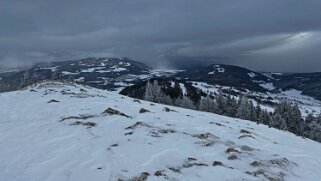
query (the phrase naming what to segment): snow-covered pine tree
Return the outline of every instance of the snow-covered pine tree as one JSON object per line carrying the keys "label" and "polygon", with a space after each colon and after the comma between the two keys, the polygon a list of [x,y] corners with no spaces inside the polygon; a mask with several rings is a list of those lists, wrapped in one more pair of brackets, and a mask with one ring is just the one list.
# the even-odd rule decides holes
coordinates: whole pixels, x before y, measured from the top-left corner
{"label": "snow-covered pine tree", "polygon": [[250,119],[251,115],[250,105],[248,99],[246,97],[242,96],[239,100],[238,104],[239,106],[237,110],[236,115],[237,118],[246,119]]}
{"label": "snow-covered pine tree", "polygon": [[306,122],[304,123],[309,124],[313,122],[317,120],[316,119],[313,115],[314,114],[310,113],[306,116],[305,121]]}
{"label": "snow-covered pine tree", "polygon": [[274,115],[270,125],[271,126],[275,128],[283,130],[287,130],[287,126],[285,121],[280,114],[275,114],[277,115]]}
{"label": "snow-covered pine tree", "polygon": [[232,96],[228,95],[226,98],[226,103],[225,112],[226,114],[224,115],[231,117],[235,117],[236,115],[237,110],[238,106],[237,101]]}
{"label": "snow-covered pine tree", "polygon": [[161,87],[158,82],[157,80],[151,81],[153,80],[151,80],[147,82],[144,97],[144,99],[148,101],[159,103],[170,104],[168,105],[173,104],[173,102],[171,98],[163,92],[162,93]]}
{"label": "snow-covered pine tree", "polygon": [[253,121],[257,121],[257,117],[259,116],[257,116],[255,107],[252,101],[249,101],[250,120]]}
{"label": "snow-covered pine tree", "polygon": [[[177,106],[189,109],[193,109],[195,110],[197,109],[192,100],[187,97],[188,96],[183,96],[182,98],[178,98],[174,101],[174,105],[178,105]],[[206,111],[208,110],[203,110]],[[168,97],[169,99],[169,96]]]}
{"label": "snow-covered pine tree", "polygon": [[25,72],[21,81],[20,86],[21,88],[29,85],[33,83],[32,77],[31,76],[28,71],[25,71]]}
{"label": "snow-covered pine tree", "polygon": [[261,122],[262,118],[261,117],[261,112],[262,110],[260,105],[258,103],[255,108],[255,110],[257,117],[256,122]]}
{"label": "snow-covered pine tree", "polygon": [[261,119],[261,123],[267,125],[271,126],[272,121],[272,117],[269,112],[265,109],[261,111],[261,116],[260,114]]}
{"label": "snow-covered pine tree", "polygon": [[321,110],[320,113],[316,119],[319,125],[320,124],[321,126]]}
{"label": "snow-covered pine tree", "polygon": [[209,96],[207,95],[206,97],[202,97],[200,101],[198,109],[202,111],[213,112],[215,108],[215,103],[213,99]]}
{"label": "snow-covered pine tree", "polygon": [[275,107],[274,115],[280,115],[285,121],[287,128],[287,130],[291,132],[296,134],[301,135],[303,134],[304,124],[302,117],[301,112],[297,104],[292,105],[291,103],[284,101],[283,101]]}
{"label": "snow-covered pine tree", "polygon": [[62,78],[62,74],[58,71],[54,71],[52,74],[52,75],[51,79],[54,80],[61,80]]}
{"label": "snow-covered pine tree", "polygon": [[303,134],[304,124],[303,126],[303,121],[300,109],[299,110],[298,104],[293,104],[295,105],[291,106],[289,114],[290,119],[289,122],[290,123],[289,127],[289,131],[299,135],[301,135]]}
{"label": "snow-covered pine tree", "polygon": [[221,115],[225,115],[226,111],[226,100],[222,92],[220,91],[218,95],[217,94],[215,101],[216,99],[216,108],[214,110],[216,111],[214,112]]}
{"label": "snow-covered pine tree", "polygon": [[68,81],[70,82],[74,82],[75,80],[75,76],[72,74],[71,73],[68,77]]}

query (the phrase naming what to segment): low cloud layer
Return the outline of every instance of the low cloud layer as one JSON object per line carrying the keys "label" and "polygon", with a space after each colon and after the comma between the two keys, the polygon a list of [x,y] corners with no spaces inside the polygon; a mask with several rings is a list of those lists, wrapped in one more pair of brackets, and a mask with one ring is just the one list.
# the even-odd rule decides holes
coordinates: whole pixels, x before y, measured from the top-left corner
{"label": "low cloud layer", "polygon": [[91,1],[83,0],[57,0],[53,1],[45,0],[1,0],[0,5],[0,69],[5,69],[20,66],[30,65],[36,62],[69,60],[91,56],[106,56],[129,57],[155,67],[170,68],[186,68],[214,63],[233,64],[247,67],[255,70],[264,71],[293,72],[306,72],[321,71],[321,4],[320,0],[297,1],[289,0],[270,0],[266,1],[250,0],[245,1],[233,0],[205,0],[199,1],[189,0],[161,1],[139,0],[135,1],[129,0],[114,1],[98,0]]}

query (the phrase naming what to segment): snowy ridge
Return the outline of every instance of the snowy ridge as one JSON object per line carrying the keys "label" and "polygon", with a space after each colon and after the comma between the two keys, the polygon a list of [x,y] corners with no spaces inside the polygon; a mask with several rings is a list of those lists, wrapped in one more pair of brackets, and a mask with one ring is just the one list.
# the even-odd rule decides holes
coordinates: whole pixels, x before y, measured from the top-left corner
{"label": "snowy ridge", "polygon": [[28,88],[24,90],[0,94],[0,125],[0,179],[8,181],[30,181],[105,180],[238,180],[320,180],[321,160],[321,145],[316,142],[298,137],[294,135],[248,121],[231,118],[208,113],[161,105],[124,97],[116,93],[78,85],[53,82],[46,82]]}

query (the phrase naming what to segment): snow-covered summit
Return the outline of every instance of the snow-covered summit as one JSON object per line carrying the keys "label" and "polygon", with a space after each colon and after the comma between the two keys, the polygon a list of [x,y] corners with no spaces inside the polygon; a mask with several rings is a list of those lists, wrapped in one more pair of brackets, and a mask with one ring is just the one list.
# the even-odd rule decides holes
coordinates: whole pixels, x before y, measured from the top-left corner
{"label": "snow-covered summit", "polygon": [[320,180],[321,160],[321,147],[319,143],[262,125],[258,125],[249,121],[226,117],[208,113],[161,105],[121,96],[115,92],[110,92],[80,85],[55,82],[46,82],[28,87],[24,90],[0,94],[0,180],[13,181],[32,181],[97,180],[235,180]]}

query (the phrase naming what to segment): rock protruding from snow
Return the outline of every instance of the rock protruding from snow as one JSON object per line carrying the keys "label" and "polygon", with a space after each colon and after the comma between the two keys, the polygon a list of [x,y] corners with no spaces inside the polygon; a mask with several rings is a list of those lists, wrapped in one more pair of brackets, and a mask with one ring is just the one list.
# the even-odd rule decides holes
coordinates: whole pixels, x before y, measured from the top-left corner
{"label": "rock protruding from snow", "polygon": [[126,115],[126,114],[114,109],[109,107],[109,108],[106,109],[103,113],[103,114],[107,114],[118,115],[123,116],[129,118],[133,118],[130,116]]}

